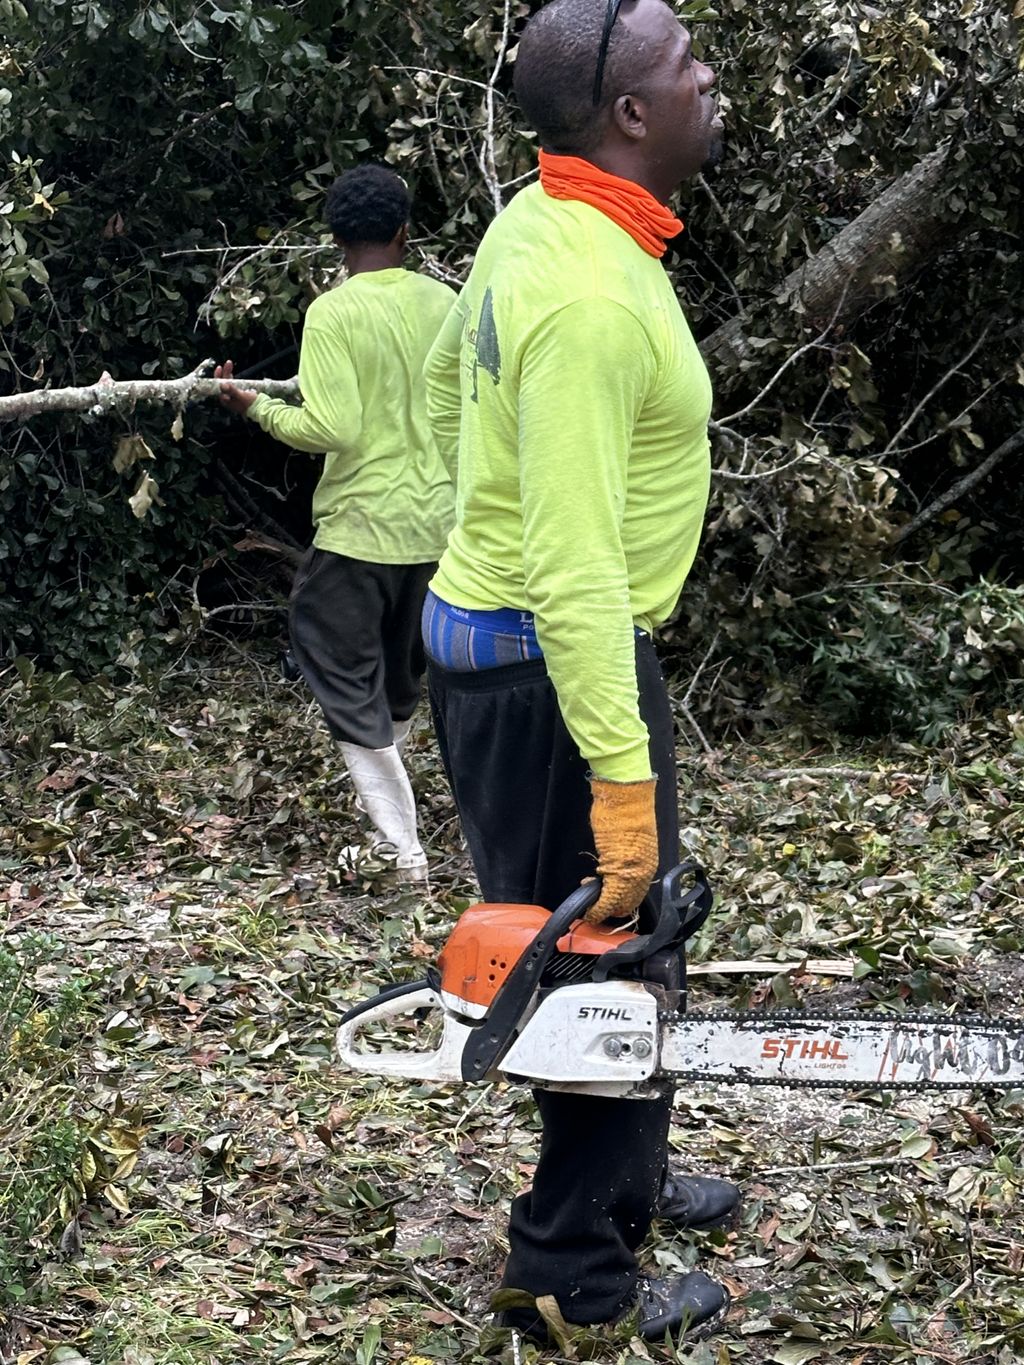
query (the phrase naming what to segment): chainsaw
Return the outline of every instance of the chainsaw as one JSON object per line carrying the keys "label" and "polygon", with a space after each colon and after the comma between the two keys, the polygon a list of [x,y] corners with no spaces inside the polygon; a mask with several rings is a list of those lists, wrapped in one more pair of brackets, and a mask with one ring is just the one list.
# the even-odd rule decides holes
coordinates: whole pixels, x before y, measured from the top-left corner
{"label": "chainsaw", "polygon": [[656,904],[645,903],[654,927],[647,933],[590,925],[582,918],[601,893],[599,882],[584,883],[553,912],[534,905],[477,904],[465,910],[426,978],[389,987],[346,1012],[336,1037],[341,1063],[354,1071],[437,1084],[504,1080],[546,1089],[643,1100],[664,1094],[678,1082],[870,1089],[1009,1089],[1024,1086],[1024,1020],[957,1014],[844,1010],[686,1012],[685,944],[706,920],[714,900],[703,869],[690,860],[670,872],[661,882]]}

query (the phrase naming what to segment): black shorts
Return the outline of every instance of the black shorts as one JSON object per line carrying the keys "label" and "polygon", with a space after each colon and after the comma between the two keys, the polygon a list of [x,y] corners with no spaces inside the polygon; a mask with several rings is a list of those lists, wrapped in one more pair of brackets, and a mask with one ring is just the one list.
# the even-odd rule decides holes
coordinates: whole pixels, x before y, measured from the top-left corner
{"label": "black shorts", "polygon": [[408,720],[417,705],[425,663],[420,632],[420,617],[427,586],[437,564],[392,565],[361,561],[311,546],[296,574],[290,601],[289,622],[292,649],[298,667],[320,705],[333,738],[376,750],[393,743],[393,722]]}

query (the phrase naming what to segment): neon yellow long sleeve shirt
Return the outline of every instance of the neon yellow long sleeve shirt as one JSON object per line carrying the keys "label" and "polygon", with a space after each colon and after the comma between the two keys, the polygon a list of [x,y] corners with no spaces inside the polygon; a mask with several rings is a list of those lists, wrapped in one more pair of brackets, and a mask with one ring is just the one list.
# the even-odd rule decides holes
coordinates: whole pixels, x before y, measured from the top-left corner
{"label": "neon yellow long sleeve shirt", "polygon": [[621,781],[649,778],[648,733],[638,711],[633,628],[653,630],[671,615],[696,552],[709,489],[708,421],[712,397],[707,372],[663,267],[599,210],[579,202],[554,200],[535,185],[518,194],[486,232],[468,280],[427,359],[428,407],[438,442],[459,467],[455,526],[431,587],[446,602],[469,609],[517,608],[535,613],[537,634],[567,727],[596,776]]}
{"label": "neon yellow long sleeve shirt", "polygon": [[453,474],[442,459],[427,416],[423,374],[424,360],[453,301],[454,292],[441,282],[399,268],[361,273],[313,301],[307,310],[300,352],[299,375],[301,407],[260,394],[247,413],[272,436],[300,451],[327,454],[313,500],[314,543],[320,548],[365,561],[395,564],[425,563],[438,559],[452,524],[454,509]]}

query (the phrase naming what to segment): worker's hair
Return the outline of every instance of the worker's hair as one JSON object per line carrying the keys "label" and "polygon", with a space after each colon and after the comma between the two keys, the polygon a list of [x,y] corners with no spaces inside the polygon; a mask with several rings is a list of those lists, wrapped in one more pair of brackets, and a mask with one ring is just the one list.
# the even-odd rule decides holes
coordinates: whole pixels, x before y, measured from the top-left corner
{"label": "worker's hair", "polygon": [[404,181],[394,172],[380,164],[365,164],[348,170],[335,180],[326,193],[325,218],[334,236],[346,244],[388,243],[409,219],[410,197]]}
{"label": "worker's hair", "polygon": [[[583,155],[593,150],[600,139],[608,108],[624,93],[643,95],[652,60],[650,51],[632,35],[619,16],[611,31],[598,105],[593,98],[599,51],[608,0],[552,0],[532,17],[521,36],[514,71],[514,89],[526,121],[535,129],[543,147],[556,153]],[[622,13],[632,8],[632,0],[623,0]]]}

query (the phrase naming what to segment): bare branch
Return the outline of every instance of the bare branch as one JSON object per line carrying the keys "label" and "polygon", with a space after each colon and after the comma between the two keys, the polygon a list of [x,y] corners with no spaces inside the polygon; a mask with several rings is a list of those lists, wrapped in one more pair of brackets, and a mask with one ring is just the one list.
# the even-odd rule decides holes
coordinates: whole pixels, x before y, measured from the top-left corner
{"label": "bare branch", "polygon": [[954,417],[921,439],[908,446],[904,446],[888,451],[890,459],[908,454],[928,445],[943,435],[962,428],[964,418],[984,401],[992,391],[1005,381],[1003,375],[990,382]]}
{"label": "bare branch", "polygon": [[726,231],[741,252],[741,256],[745,256],[748,251],[748,244],[734,227],[722,204],[714,193],[703,174],[699,174],[694,181],[705,194]]}
{"label": "bare branch", "polygon": [[439,260],[426,249],[420,242],[413,240],[410,245],[419,257],[424,270],[435,278],[460,290],[465,282],[465,278]]}
{"label": "bare branch", "polygon": [[1000,461],[1024,447],[1024,427],[1022,427],[998,447],[975,469],[959,480],[920,512],[893,537],[892,544],[897,545],[908,539],[926,524],[932,521],[961,498],[964,494],[986,478]]}
{"label": "bare branch", "polygon": [[695,735],[704,753],[712,758],[715,756],[715,752],[691,710],[685,703],[678,703],[680,711]]}
{"label": "bare branch", "polygon": [[721,627],[716,632],[703,658],[691,680],[682,701],[682,707],[688,708],[693,694],[700,678],[705,668],[716,648],[721,635]]}
{"label": "bare branch", "polygon": [[755,397],[745,407],[721,419],[721,423],[711,423],[709,428],[713,430],[718,426],[733,422],[747,415],[761,404],[763,400],[785,372],[789,368],[808,351],[820,347],[835,325],[843,308],[849,286],[848,282],[841,292],[828,322],[818,336],[791,352]]}
{"label": "bare branch", "polygon": [[989,319],[976,340],[968,350],[936,383],[915,407],[882,451],[880,458],[893,453],[899,442],[931,401],[950,379],[960,372],[982,345],[993,325],[994,319]]}
{"label": "bare branch", "polygon": [[281,604],[255,601],[241,601],[224,604],[210,608],[198,606],[203,624],[217,616],[251,614],[255,615],[266,614],[279,614],[281,610]]}
{"label": "bare branch", "polygon": [[411,75],[422,74],[441,78],[446,81],[467,84],[486,91],[489,87],[485,83],[466,77],[457,75],[443,70],[398,64],[382,66],[381,71],[398,71]]}
{"label": "bare branch", "polygon": [[485,129],[482,153],[479,159],[482,173],[490,193],[495,213],[499,213],[503,207],[502,189],[497,169],[495,147],[495,86],[503,67],[507,53],[511,19],[510,0],[504,0],[503,25],[502,34],[493,69],[486,85],[484,98],[485,116]]}
{"label": "bare branch", "polygon": [[[114,381],[106,372],[96,384],[82,387],[25,391],[0,397],[0,421],[26,418],[49,412],[88,412],[93,416],[131,412],[138,403],[170,404],[180,411],[189,401],[216,396],[221,390],[224,381],[202,377],[213,365],[213,361],[205,360],[190,374],[175,380],[144,380]],[[245,380],[244,388],[282,398],[298,396],[298,378],[285,380]]]}
{"label": "bare branch", "polygon": [[838,778],[856,780],[868,780],[878,778],[886,780],[922,780],[928,774],[895,769],[873,768],[856,768],[851,766],[823,767],[801,767],[766,769],[751,767],[749,775],[751,781],[778,781],[808,778]]}
{"label": "bare branch", "polygon": [[782,464],[767,469],[755,470],[748,473],[716,469],[712,470],[712,478],[732,482],[750,482],[769,479],[783,472],[804,461],[812,452],[808,449]]}
{"label": "bare branch", "polygon": [[221,60],[219,56],[210,54],[208,55],[200,53],[190,46],[185,40],[180,31],[168,14],[167,22],[184,50],[191,56],[197,60],[208,62],[217,62]]}
{"label": "bare branch", "polygon": [[225,255],[232,252],[263,253],[272,248],[277,253],[315,254],[322,251],[330,251],[337,255],[338,249],[333,243],[324,243],[295,246],[276,244],[272,238],[268,243],[233,246],[227,244],[216,247],[196,247],[160,253],[161,259],[208,254]]}

